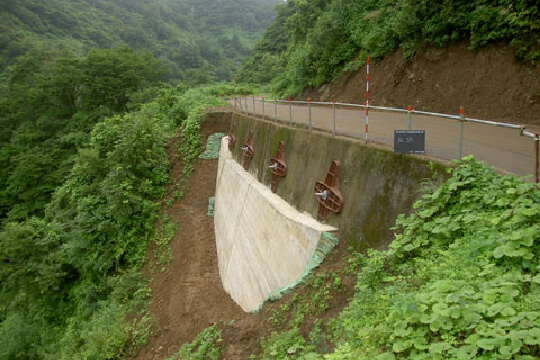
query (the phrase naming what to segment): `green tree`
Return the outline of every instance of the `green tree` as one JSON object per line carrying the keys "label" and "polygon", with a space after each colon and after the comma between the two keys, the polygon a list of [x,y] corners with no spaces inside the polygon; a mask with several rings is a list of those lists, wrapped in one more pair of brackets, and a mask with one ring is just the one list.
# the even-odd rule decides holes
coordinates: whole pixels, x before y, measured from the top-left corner
{"label": "green tree", "polygon": [[81,62],[82,76],[81,86],[82,100],[82,108],[86,110],[93,110],[97,109],[115,112],[127,111],[127,105],[130,99],[130,95],[156,84],[164,74],[159,63],[148,53],[140,55],[129,48],[119,48],[121,49],[93,51]]}
{"label": "green tree", "polygon": [[56,52],[44,49],[35,49],[19,59],[9,72],[8,85],[5,89],[6,101],[0,104],[6,111],[1,121],[10,127],[3,136],[5,143],[0,151],[0,161],[4,166],[1,171],[4,175],[0,181],[0,192],[4,195],[0,204],[2,215],[8,214],[12,220],[23,220],[32,215],[43,216],[44,207],[56,187],[62,183],[72,167],[77,148],[88,142],[90,130],[99,119],[111,114],[127,111],[129,103],[136,108],[138,99],[145,99],[141,95],[145,90],[157,84],[163,73],[159,63],[148,54],[140,54],[128,48],[97,50],[85,58],[76,58],[68,51]]}

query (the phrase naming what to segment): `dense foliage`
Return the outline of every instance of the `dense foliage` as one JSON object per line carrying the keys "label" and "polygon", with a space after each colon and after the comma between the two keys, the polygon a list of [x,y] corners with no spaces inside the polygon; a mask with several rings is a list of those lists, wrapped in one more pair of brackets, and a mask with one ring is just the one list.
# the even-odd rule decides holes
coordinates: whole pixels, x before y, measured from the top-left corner
{"label": "dense foliage", "polygon": [[236,70],[273,19],[273,0],[159,0],[155,1],[135,0],[52,0],[45,2],[37,0],[0,0],[0,73],[30,49],[41,46],[49,49],[70,49],[79,57],[85,55],[89,50],[129,46],[138,51],[149,51],[162,62],[167,71],[167,81],[193,84],[207,83],[216,80],[232,80]]}
{"label": "dense foliage", "polygon": [[122,358],[135,346],[141,343],[149,326],[147,316],[137,317],[133,323],[128,323],[126,315],[130,312],[141,309],[147,294],[146,286],[140,274],[140,267],[144,261],[156,217],[159,213],[159,203],[154,200],[163,196],[165,184],[169,181],[167,156],[165,150],[168,138],[181,125],[184,130],[186,162],[198,153],[200,144],[198,140],[202,106],[219,104],[214,91],[170,89],[161,91],[154,102],[141,106],[139,111],[107,117],[92,129],[89,142],[78,148],[73,167],[65,182],[53,191],[52,200],[46,206],[44,219],[32,218],[18,222],[9,221],[0,234],[0,359],[101,359]]}
{"label": "dense foliage", "polygon": [[444,359],[534,359],[540,356],[540,192],[538,186],[510,176],[501,176],[470,158],[460,163],[449,180],[416,204],[416,212],[407,218],[401,216],[397,223],[397,235],[388,252],[373,252],[364,261],[357,287],[357,295],[347,310],[339,316],[335,336],[339,348],[327,359]]}
{"label": "dense foliage", "polygon": [[234,72],[273,17],[272,0],[211,1],[179,0],[148,1],[144,0],[53,0],[46,3],[34,0],[0,1],[0,263],[0,359],[102,359],[123,358],[145,341],[151,330],[151,318],[143,311],[148,293],[140,272],[151,240],[157,245],[156,262],[164,267],[167,241],[178,225],[160,221],[154,229],[161,208],[159,201],[169,180],[169,170],[165,149],[172,134],[182,127],[182,138],[179,153],[187,167],[181,176],[189,176],[192,162],[199,152],[199,125],[205,106],[221,104],[216,95],[234,92],[232,85],[192,90],[189,86],[223,79],[232,80]]}
{"label": "dense foliage", "polygon": [[515,50],[518,57],[525,60],[535,60],[540,58],[540,6],[537,1],[523,0],[516,1],[510,0],[487,1],[483,0],[439,0],[435,1],[421,0],[329,0],[291,0],[277,6],[277,17],[246,63],[240,77],[244,81],[271,83],[274,91],[283,95],[299,94],[308,86],[319,86],[337,77],[342,71],[361,66],[366,56],[381,57],[394,51],[399,47],[403,49],[406,56],[411,56],[419,46],[444,46],[457,41],[468,42],[473,49],[491,43],[509,43]]}
{"label": "dense foliage", "polygon": [[[368,250],[367,254],[356,254],[350,260],[346,272],[358,274],[354,297],[348,306],[334,319],[324,320],[329,301],[343,283],[333,269],[309,276],[303,291],[292,296],[277,309],[273,308],[270,320],[277,330],[261,340],[261,351],[250,359],[260,360],[296,359],[313,360],[470,359],[510,359],[531,360],[540,358],[540,187],[510,175],[502,176],[469,157],[450,170],[452,176],[440,186],[429,191],[415,205],[415,211],[408,217],[400,216],[397,222],[395,240],[387,251]],[[184,353],[182,359],[197,358],[194,354],[201,345],[219,347],[219,341],[202,336],[194,344],[184,347],[184,352],[191,348],[193,358]]]}
{"label": "dense foliage", "polygon": [[156,91],[155,87],[162,78],[163,71],[158,62],[148,53],[139,54],[128,48],[109,50],[94,50],[85,57],[78,58],[68,51],[51,51],[36,47],[20,57],[7,73],[8,77],[1,89],[0,108],[0,165],[0,218],[8,216],[12,220],[23,220],[33,215],[43,216],[45,204],[49,202],[52,193],[64,180],[71,168],[78,148],[88,143],[90,131],[97,122],[107,116],[118,114],[137,107]]}

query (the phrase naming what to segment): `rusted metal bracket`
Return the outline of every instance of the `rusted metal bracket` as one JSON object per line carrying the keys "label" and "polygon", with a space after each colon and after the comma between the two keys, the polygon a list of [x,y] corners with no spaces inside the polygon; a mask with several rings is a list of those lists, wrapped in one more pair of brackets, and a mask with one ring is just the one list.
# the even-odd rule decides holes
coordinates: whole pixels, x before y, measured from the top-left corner
{"label": "rusted metal bracket", "polygon": [[244,143],[244,145],[242,148],[244,155],[243,166],[245,170],[248,170],[250,161],[253,156],[253,144],[252,146],[253,138],[253,130],[250,130],[247,138]]}
{"label": "rusted metal bracket", "polygon": [[228,136],[228,148],[231,153],[234,148],[236,139],[235,132],[235,128],[234,123]]}
{"label": "rusted metal bracket", "polygon": [[340,160],[333,160],[330,169],[326,176],[324,183],[317,181],[314,188],[316,199],[317,197],[318,207],[317,220],[323,222],[327,219],[329,212],[339,213],[343,206],[343,198],[340,190],[339,181]]}
{"label": "rusted metal bracket", "polygon": [[286,176],[287,172],[287,166],[285,162],[285,154],[284,156],[285,148],[285,142],[280,140],[278,147],[275,158],[271,158],[269,167],[271,171],[272,176],[271,181],[271,191],[276,194],[277,190],[277,187],[281,178],[282,177]]}

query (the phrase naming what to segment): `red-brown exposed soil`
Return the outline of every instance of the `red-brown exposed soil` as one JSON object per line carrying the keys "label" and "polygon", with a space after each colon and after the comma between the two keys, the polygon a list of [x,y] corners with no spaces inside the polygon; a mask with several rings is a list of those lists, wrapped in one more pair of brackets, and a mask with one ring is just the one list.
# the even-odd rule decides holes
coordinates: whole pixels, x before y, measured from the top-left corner
{"label": "red-brown exposed soil", "polygon": [[[516,60],[512,49],[499,45],[472,51],[464,43],[446,48],[428,48],[417,51],[412,58],[404,59],[403,54],[399,51],[382,60],[371,60],[370,65],[370,103],[379,106],[391,106],[406,109],[409,104],[416,110],[458,114],[460,105],[464,107],[467,116],[491,120],[533,125],[528,127],[536,131],[540,128],[540,67]],[[311,97],[317,101],[331,101],[333,97],[339,102],[364,103],[366,96],[366,68],[344,74],[336,83],[309,90],[302,97]]]}
{"label": "red-brown exposed soil", "polygon": [[[206,160],[198,159],[194,170],[188,182],[189,190],[181,201],[175,203],[166,212],[171,220],[179,224],[177,232],[170,243],[174,258],[165,272],[156,271],[150,286],[152,290],[152,303],[149,309],[159,325],[149,345],[139,351],[136,359],[165,359],[171,356],[186,342],[192,341],[198,333],[215,322],[235,319],[243,315],[241,308],[233,302],[229,295],[223,290],[218,271],[213,219],[207,216],[209,196],[214,196],[217,170],[217,160]],[[209,134],[228,131],[228,123],[223,121],[210,121],[203,124],[201,132],[204,142]],[[176,153],[176,146],[172,144],[169,153],[173,183],[177,182],[181,175],[183,165]]]}
{"label": "red-brown exposed soil", "polygon": [[[272,330],[280,330],[270,320],[272,309],[279,310],[281,305],[289,301],[291,294],[278,301],[265,304],[259,313],[245,313],[231,299],[222,287],[218,271],[213,219],[207,216],[208,198],[214,194],[217,172],[217,160],[198,160],[195,169],[188,182],[187,186],[191,189],[181,201],[175,203],[166,212],[171,220],[179,223],[179,230],[170,243],[174,259],[165,272],[159,272],[159,265],[150,284],[152,292],[152,301],[150,311],[157,324],[155,332],[148,345],[142,348],[133,359],[138,360],[149,360],[166,359],[172,356],[183,344],[194,340],[198,333],[215,322],[219,323],[223,333],[223,359],[232,360],[243,360],[260,351],[260,338],[269,335]],[[344,273],[348,257],[347,244],[342,242],[328,256],[323,265],[315,271],[320,272],[332,270],[344,280],[340,290],[332,293],[328,310],[316,317],[325,321],[335,316],[349,303],[353,292],[354,276]],[[202,140],[206,141],[209,134],[228,131],[227,115],[212,114],[213,119],[204,123],[201,130]],[[181,176],[183,166],[177,155],[176,143],[181,140],[179,136],[170,146],[169,155],[173,180],[166,199],[171,199],[173,185]],[[308,317],[301,330],[306,337],[316,316]],[[295,293],[301,295],[311,290],[302,284]],[[149,256],[153,258],[151,250]]]}

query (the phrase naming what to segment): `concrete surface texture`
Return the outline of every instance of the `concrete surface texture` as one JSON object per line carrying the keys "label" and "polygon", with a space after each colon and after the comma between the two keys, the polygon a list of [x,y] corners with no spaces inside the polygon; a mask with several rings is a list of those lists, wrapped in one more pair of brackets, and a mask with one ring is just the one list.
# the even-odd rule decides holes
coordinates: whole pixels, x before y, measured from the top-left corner
{"label": "concrete surface texture", "polygon": [[411,212],[413,203],[421,196],[423,187],[426,183],[437,182],[432,177],[434,171],[446,175],[444,167],[438,163],[431,166],[427,159],[413,156],[398,155],[389,150],[365,145],[363,141],[335,137],[319,132],[310,132],[305,129],[291,127],[234,113],[232,121],[236,134],[236,145],[233,151],[233,156],[239,164],[244,157],[241,148],[248,131],[253,129],[253,157],[248,170],[261,182],[269,186],[272,179],[268,166],[271,157],[275,157],[279,141],[285,141],[285,159],[288,167],[287,174],[278,185],[277,194],[300,211],[309,213],[315,219],[317,214],[317,202],[314,192],[315,181],[323,181],[333,160],[341,161],[340,180],[340,188],[345,202],[340,213],[329,215],[327,223],[338,228],[346,241],[359,249],[368,248],[384,249],[394,238],[392,228],[398,214]]}
{"label": "concrete surface texture", "polygon": [[[258,309],[271,292],[295,282],[302,274],[306,266],[313,255],[323,231],[335,231],[333,227],[318,222],[308,215],[299,212],[240,166],[232,157],[228,149],[227,138],[223,138],[221,146],[216,187],[216,198],[214,210],[214,219],[219,271],[224,288],[245,312]],[[237,148],[242,146],[237,137]]]}

